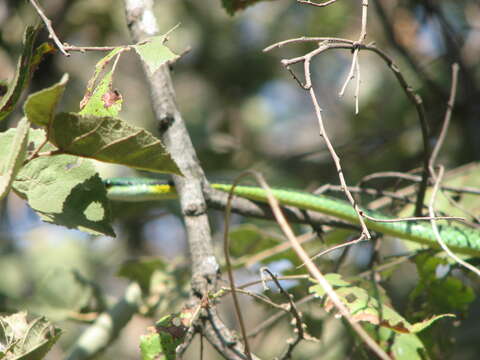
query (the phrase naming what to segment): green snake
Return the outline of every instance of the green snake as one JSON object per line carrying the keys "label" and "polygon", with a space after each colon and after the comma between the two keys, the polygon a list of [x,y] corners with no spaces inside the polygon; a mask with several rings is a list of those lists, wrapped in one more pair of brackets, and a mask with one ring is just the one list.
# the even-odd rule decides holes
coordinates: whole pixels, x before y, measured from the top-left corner
{"label": "green snake", "polygon": [[[349,203],[336,198],[299,191],[279,188],[271,188],[272,193],[277,199],[281,205],[292,206],[300,209],[318,212],[341,219],[354,224],[359,224],[358,214]],[[107,188],[108,199],[120,201],[141,201],[171,199],[177,197],[174,184],[153,179],[137,178],[113,178],[104,181]],[[438,248],[439,246],[432,228],[428,221],[413,221],[379,222],[364,218],[365,223],[369,229],[388,235]],[[467,255],[480,256],[480,230],[442,219],[438,224],[439,233],[444,243],[453,251]],[[234,188],[233,193],[237,196],[264,203],[268,202],[266,191],[260,187],[239,185]],[[384,220],[390,220],[395,219],[376,211],[360,209],[366,214],[374,218]],[[225,192],[231,191],[233,185],[229,184],[214,183],[209,185],[213,188]]]}

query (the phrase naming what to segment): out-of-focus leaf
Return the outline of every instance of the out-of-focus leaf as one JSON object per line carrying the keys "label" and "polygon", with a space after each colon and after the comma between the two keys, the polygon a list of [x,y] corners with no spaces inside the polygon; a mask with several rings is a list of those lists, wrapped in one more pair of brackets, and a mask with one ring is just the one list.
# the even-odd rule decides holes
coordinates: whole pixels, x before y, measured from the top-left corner
{"label": "out-of-focus leaf", "polygon": [[431,256],[429,253],[423,253],[415,256],[414,261],[417,266],[417,270],[419,275],[419,280],[415,288],[410,294],[409,299],[411,304],[418,303],[423,304],[421,312],[417,311],[414,316],[422,318],[428,314],[442,312],[463,312],[467,311],[469,306],[475,299],[475,292],[471,287],[465,284],[458,278],[451,275],[449,271],[450,267],[449,260]]}
{"label": "out-of-focus leaf", "polygon": [[145,294],[149,292],[152,276],[155,271],[165,270],[166,266],[165,262],[157,257],[152,259],[147,259],[131,260],[126,262],[122,264],[117,274],[119,276],[124,277],[133,281],[138,282]]}
{"label": "out-of-focus leaf", "polygon": [[29,127],[30,126],[26,118],[23,118],[19,123],[16,129],[15,134],[12,140],[11,147],[7,148],[2,148],[2,151],[6,153],[8,157],[2,168],[0,166],[0,199],[3,199],[9,191],[13,182],[25,159],[27,150]]}
{"label": "out-of-focus leaf", "polygon": [[32,321],[28,321],[26,312],[21,312],[8,316],[0,317],[0,337],[2,345],[3,357],[10,360],[37,360],[41,359],[45,356],[61,335],[61,330],[53,326],[43,317],[33,319]]}
{"label": "out-of-focus leaf", "polygon": [[92,286],[76,271],[62,268],[55,268],[50,270],[42,280],[38,284],[37,290],[34,296],[34,301],[32,305],[36,312],[44,314],[54,321],[64,320],[76,313],[80,312],[81,309],[87,306],[92,296],[93,292]]}
{"label": "out-of-focus leaf", "polygon": [[[68,155],[49,156],[45,156],[34,159],[21,168],[13,185],[13,189],[21,196],[27,199],[31,207],[40,214],[43,220],[60,225],[85,231],[94,234],[102,234],[114,236],[113,230],[110,224],[110,213],[109,202],[106,196],[106,190],[101,179],[96,172],[90,160]],[[34,149],[45,141],[45,132],[41,130],[30,130],[29,135],[29,148]],[[11,129],[4,133],[0,134],[0,149],[10,148],[17,130]],[[8,152],[0,152],[0,163],[4,163],[8,156]],[[48,144],[43,148],[47,151],[53,149],[52,144]]]}
{"label": "out-of-focus leaf", "polygon": [[399,333],[387,328],[382,327],[379,329],[372,329],[372,333],[379,336],[379,343],[387,352],[393,356],[393,359],[400,360],[424,360],[429,359],[425,346],[416,334],[411,334]]}
{"label": "out-of-focus leaf", "polygon": [[30,95],[27,99],[24,105],[24,112],[29,121],[40,126],[47,127],[54,117],[56,108],[63,95],[68,78],[68,74],[64,74],[60,81],[50,87],[44,89]]}
{"label": "out-of-focus leaf", "polygon": [[153,331],[146,335],[142,335],[140,338],[140,342],[141,360],[162,360],[167,358],[163,354],[162,345],[160,339],[160,335],[155,332],[154,328],[148,328]]}
{"label": "out-of-focus leaf", "polygon": [[222,0],[222,4],[224,8],[228,14],[233,16],[236,12],[244,9],[249,6],[253,5],[261,1],[273,1],[271,0]]}
{"label": "out-of-focus leaf", "polygon": [[180,170],[166,150],[160,140],[156,138],[146,130],[132,126],[120,119],[107,117],[83,116],[71,113],[61,113],[56,116],[50,128],[49,134],[49,140],[65,153],[92,158],[102,161],[124,165],[139,169],[156,172],[180,174]]}
{"label": "out-of-focus leaf", "polygon": [[166,35],[152,37],[141,43],[133,46],[138,54],[142,60],[147,66],[151,74],[153,74],[164,64],[168,62],[175,61],[179,56],[174,53],[165,45],[166,39]]}
{"label": "out-of-focus leaf", "polygon": [[[435,321],[443,317],[455,317],[451,314],[447,314],[439,315],[422,322],[421,324],[411,324],[387,304],[378,301],[374,293],[371,294],[364,289],[353,285],[343,280],[339,274],[329,274],[325,277],[332,286],[342,301],[350,311],[353,320],[357,322],[366,322],[393,330],[400,333],[414,333],[424,329]],[[324,296],[325,292],[320,285],[310,286],[310,292],[320,297]],[[327,311],[331,311],[335,308],[329,297],[324,306]]]}
{"label": "out-of-focus leaf", "polygon": [[35,58],[34,44],[36,37],[41,27],[28,26],[25,31],[23,41],[24,45],[22,53],[18,61],[15,77],[9,85],[7,92],[0,100],[0,121],[6,118],[14,109],[19,99],[22,92],[28,85],[31,76],[36,66],[40,62],[41,58],[44,53],[42,47]]}
{"label": "out-of-focus leaf", "polygon": [[254,225],[247,224],[245,225],[241,225],[231,230],[229,234],[230,240],[230,252],[232,256],[237,257],[253,254],[257,254],[259,252],[270,248],[281,243],[281,239],[268,235],[263,231]]}
{"label": "out-of-focus leaf", "polygon": [[141,337],[141,341],[140,348],[141,348],[142,360],[176,360],[176,347],[183,342],[187,331],[191,323],[192,310],[188,309],[180,313],[178,313],[167,315],[162,318],[155,324],[155,328],[149,328],[150,333]]}
{"label": "out-of-focus leaf", "polygon": [[[445,192],[445,194],[456,200],[458,206],[452,205],[452,202],[444,196],[437,196],[434,208],[437,215],[441,215],[456,216],[471,219],[470,213],[474,215],[479,219],[480,209],[480,201],[478,201],[478,195],[467,193],[455,194],[455,192]],[[442,181],[442,186],[448,186],[460,188],[480,188],[480,163],[474,162],[462,166],[446,173]],[[410,204],[405,206],[399,214],[399,216],[412,216],[415,206]],[[425,246],[414,242],[403,242],[405,247],[414,251],[425,248]],[[429,202],[432,194],[431,187],[426,191],[425,205]],[[452,258],[450,262],[454,261]]]}

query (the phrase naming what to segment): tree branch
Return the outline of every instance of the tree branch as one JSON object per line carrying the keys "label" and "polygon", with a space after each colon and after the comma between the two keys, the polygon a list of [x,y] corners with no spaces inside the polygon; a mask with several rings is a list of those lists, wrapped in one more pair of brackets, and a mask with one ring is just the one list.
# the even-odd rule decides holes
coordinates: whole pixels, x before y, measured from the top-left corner
{"label": "tree branch", "polygon": [[127,288],[123,297],[109,310],[101,314],[97,319],[80,337],[71,349],[67,360],[76,360],[91,359],[110,345],[117,337],[119,333],[137,311],[141,298],[141,289],[137,283],[132,283]]}
{"label": "tree branch", "polygon": [[[208,297],[208,293],[216,289],[217,281],[219,274],[219,266],[213,250],[210,228],[207,215],[207,207],[202,190],[208,182],[200,165],[186,127],[175,100],[175,95],[168,65],[164,64],[152,76],[144,64],[144,69],[149,86],[153,107],[161,137],[168,151],[176,162],[183,176],[172,176],[178,194],[187,232],[192,264],[192,288],[193,294],[191,301],[197,304]],[[234,337],[218,317],[215,307],[207,306],[208,316],[200,330],[214,347],[227,359],[246,359],[244,352],[243,345],[235,341]],[[124,0],[126,13],[127,23],[133,39],[137,42],[158,34],[158,26],[152,10],[153,6],[153,0]]]}

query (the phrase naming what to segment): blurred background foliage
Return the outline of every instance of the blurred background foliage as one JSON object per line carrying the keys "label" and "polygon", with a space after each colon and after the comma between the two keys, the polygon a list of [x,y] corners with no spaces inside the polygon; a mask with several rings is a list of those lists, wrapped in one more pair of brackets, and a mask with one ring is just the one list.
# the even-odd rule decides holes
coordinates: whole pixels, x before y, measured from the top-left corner
{"label": "blurred background foliage", "polygon": [[[355,39],[359,36],[361,7],[359,2],[342,1],[325,8],[308,7],[284,0],[261,2],[231,17],[222,9],[220,0],[186,1],[164,0],[155,2],[161,33],[181,23],[170,37],[169,46],[179,54],[189,47],[190,51],[172,66],[179,107],[187,123],[199,158],[209,179],[231,179],[245,169],[259,169],[273,185],[309,189],[328,183],[338,184],[334,165],[318,133],[318,127],[309,98],[280,64],[280,59],[299,56],[313,48],[308,44],[290,45],[265,54],[261,50],[274,42],[301,36],[328,36]],[[118,216],[117,238],[90,238],[84,234],[41,223],[19,198],[11,195],[1,208],[0,309],[4,311],[25,307],[59,321],[70,319],[85,320],[121,294],[127,282],[115,276],[119,266],[127,259],[140,256],[161,256],[184,268],[188,266],[185,233],[175,204],[114,205]],[[480,159],[480,61],[480,4],[475,0],[372,0],[370,5],[367,42],[374,42],[394,58],[409,83],[423,97],[433,141],[441,125],[450,88],[451,64],[455,61],[460,64],[458,95],[450,131],[438,161],[450,168]],[[415,110],[384,63],[373,54],[360,52],[361,77],[360,114],[354,115],[353,84],[342,99],[337,96],[350,68],[351,52],[343,50],[329,52],[313,60],[313,81],[322,107],[327,130],[339,154],[348,183],[354,185],[365,175],[379,171],[409,171],[421,166],[423,156],[420,129]],[[121,2],[117,0],[44,0],[42,4],[62,41],[79,46],[122,45],[130,42]],[[54,83],[67,71],[71,76],[61,108],[67,111],[76,111],[87,82],[103,53],[73,53],[69,59],[58,54],[48,56],[34,75],[29,91],[37,91]],[[12,79],[21,46],[22,33],[27,25],[40,21],[28,1],[5,0],[0,3],[0,79]],[[148,93],[138,58],[129,55],[122,58],[115,75],[114,85],[123,95],[125,102],[121,117],[134,124],[156,131]],[[349,352],[347,338],[337,339],[346,329],[317,309],[310,309],[308,322],[310,333],[321,334],[329,353],[322,358],[341,358]],[[103,355],[102,359],[125,359],[138,357],[138,338],[152,322],[148,318],[136,317],[122,334],[122,339]],[[93,294],[82,301],[81,296],[65,297],[61,316],[46,308],[45,280],[49,277],[63,281],[53,293]],[[255,339],[253,345],[267,359],[278,352],[275,339],[290,328],[284,323]],[[63,358],[65,349],[74,341],[83,327],[70,320],[60,325],[68,330],[49,356],[53,359]],[[466,338],[455,358],[467,359],[480,352],[473,333],[478,334],[478,324],[472,323],[464,331]],[[416,280],[403,279],[390,286],[400,305]],[[253,307],[250,300],[245,300],[248,327],[253,328],[258,317],[266,317],[264,307]],[[99,171],[105,176],[135,175],[128,169],[99,163]],[[307,344],[296,358],[317,358],[318,344]],[[215,239],[221,239],[222,218],[221,213],[211,213]],[[21,115],[20,111],[1,124],[2,130],[14,125]],[[163,311],[174,312],[184,299],[178,298]],[[192,359],[199,358],[195,344],[187,353]],[[256,222],[267,231],[274,231],[274,226],[266,222]],[[247,280],[252,275],[245,270],[240,273]],[[232,312],[224,316],[233,322]],[[391,185],[383,180],[378,186]],[[43,41],[49,35],[43,30]],[[361,260],[355,266],[362,268]]]}

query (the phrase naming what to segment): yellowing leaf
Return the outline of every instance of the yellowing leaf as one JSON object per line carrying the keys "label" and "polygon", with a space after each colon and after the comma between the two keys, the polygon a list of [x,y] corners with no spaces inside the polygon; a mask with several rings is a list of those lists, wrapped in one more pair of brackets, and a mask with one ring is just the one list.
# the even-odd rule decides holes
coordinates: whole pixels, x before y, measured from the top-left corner
{"label": "yellowing leaf", "polygon": [[[342,301],[349,310],[353,320],[357,322],[366,322],[393,330],[396,332],[409,334],[421,331],[432,324],[435,321],[443,317],[452,317],[452,314],[445,314],[436,316],[417,324],[411,324],[391,307],[383,302],[379,302],[375,294],[371,294],[364,289],[353,285],[342,279],[339,274],[327,274],[326,278]],[[309,288],[310,292],[322,297],[326,294],[321,285],[316,285]],[[335,308],[329,297],[325,302],[324,306],[326,311],[331,311]]]}

